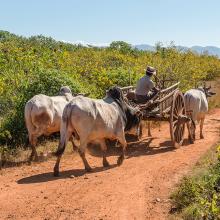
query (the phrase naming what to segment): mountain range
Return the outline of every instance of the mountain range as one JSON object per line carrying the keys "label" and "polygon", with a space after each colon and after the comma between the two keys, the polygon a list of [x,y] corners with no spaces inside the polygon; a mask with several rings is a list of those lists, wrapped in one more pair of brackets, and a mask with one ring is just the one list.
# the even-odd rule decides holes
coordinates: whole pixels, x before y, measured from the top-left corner
{"label": "mountain range", "polygon": [[[211,46],[204,46],[206,47],[198,46],[187,47],[183,46],[177,46],[176,45],[177,49],[185,51],[188,50],[192,50],[192,51],[200,54],[204,53],[208,53],[210,55],[215,55],[219,57],[220,57],[220,49],[219,47]],[[134,45],[134,47],[140,50],[153,51],[155,51],[155,47],[147,44],[141,44],[137,45]]]}

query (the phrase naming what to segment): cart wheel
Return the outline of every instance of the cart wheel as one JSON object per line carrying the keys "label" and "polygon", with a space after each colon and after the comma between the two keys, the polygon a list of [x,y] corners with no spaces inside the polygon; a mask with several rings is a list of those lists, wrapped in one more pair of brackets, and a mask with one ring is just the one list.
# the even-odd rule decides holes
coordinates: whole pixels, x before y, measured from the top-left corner
{"label": "cart wheel", "polygon": [[170,116],[170,131],[171,139],[175,148],[179,148],[183,143],[185,127],[185,123],[182,119],[186,114],[185,104],[183,95],[180,91],[176,91],[173,96],[173,99],[171,107]]}

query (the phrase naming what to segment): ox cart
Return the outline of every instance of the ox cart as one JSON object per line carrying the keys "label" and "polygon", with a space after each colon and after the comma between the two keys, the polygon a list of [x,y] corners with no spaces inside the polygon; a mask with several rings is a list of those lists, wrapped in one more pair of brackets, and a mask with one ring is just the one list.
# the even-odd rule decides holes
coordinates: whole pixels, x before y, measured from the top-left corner
{"label": "ox cart", "polygon": [[[151,100],[144,104],[140,104],[136,102],[134,97],[130,98],[129,94],[134,90],[133,86],[122,87],[121,89],[128,104],[134,107],[138,107],[141,111],[143,116],[142,120],[146,121],[168,121],[170,125],[170,134],[172,142],[174,147],[177,148],[183,144],[185,125],[189,119],[186,115],[186,110],[185,106],[184,97],[182,93],[179,89],[179,82],[178,82],[166,88],[162,88]],[[142,136],[142,125],[140,125],[138,136]]]}

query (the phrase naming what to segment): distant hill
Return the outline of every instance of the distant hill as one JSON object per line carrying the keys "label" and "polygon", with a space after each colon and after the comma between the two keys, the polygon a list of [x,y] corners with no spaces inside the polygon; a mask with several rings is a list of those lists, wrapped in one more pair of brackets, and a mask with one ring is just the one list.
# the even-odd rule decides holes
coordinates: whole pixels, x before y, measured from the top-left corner
{"label": "distant hill", "polygon": [[[188,47],[182,46],[177,46],[177,49],[185,51],[186,50],[193,50],[191,51],[196,52],[200,54],[203,53],[207,52],[210,55],[216,55],[220,57],[220,48],[213,46],[205,46],[207,47],[197,46]],[[147,44],[141,44],[139,45],[134,45],[134,47],[140,50],[155,51],[155,47]]]}
{"label": "distant hill", "polygon": [[138,45],[134,45],[134,49],[135,48],[139,50],[155,51],[155,47],[147,44],[142,44]]}
{"label": "distant hill", "polygon": [[190,49],[199,53],[209,52],[207,53],[211,55],[216,55],[220,57],[220,48],[213,46],[208,46],[204,47],[198,46],[194,46],[190,48]]}
{"label": "distant hill", "polygon": [[[89,47],[97,47],[104,48],[109,46],[109,43],[107,43],[91,44],[86,42],[80,41],[73,42],[61,41],[57,41],[50,37],[47,37],[40,35],[36,36],[33,36],[29,38],[29,40],[35,41],[47,44],[53,45],[57,43],[58,42],[61,44],[65,45],[67,47],[74,47],[78,46]],[[180,51],[184,51],[191,50],[199,54],[206,53],[210,55],[217,55],[220,59],[220,49],[219,47],[211,46],[204,46],[206,47],[198,46],[187,47],[179,45],[175,47]],[[8,40],[11,39],[17,40],[28,39],[24,37],[13,34],[7,31],[0,30],[0,42],[3,42]],[[136,48],[139,50],[150,51],[155,51],[155,46],[154,46],[147,44],[137,44],[139,45],[134,45],[131,47]]]}

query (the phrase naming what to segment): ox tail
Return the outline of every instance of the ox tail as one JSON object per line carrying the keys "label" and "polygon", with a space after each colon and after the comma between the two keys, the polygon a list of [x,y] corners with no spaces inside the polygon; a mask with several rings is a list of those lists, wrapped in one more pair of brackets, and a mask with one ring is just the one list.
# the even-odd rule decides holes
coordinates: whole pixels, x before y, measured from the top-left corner
{"label": "ox tail", "polygon": [[184,96],[185,100],[186,112],[186,114],[190,120],[191,124],[190,126],[195,130],[196,129],[195,118],[194,112],[193,110],[192,95],[190,94],[185,94]]}
{"label": "ox tail", "polygon": [[71,119],[72,109],[70,104],[68,104],[64,109],[61,122],[60,136],[60,140],[58,148],[56,152],[55,151],[55,156],[59,157],[60,156],[64,153],[67,143],[69,140],[72,133],[70,130],[69,124],[71,121]]}
{"label": "ox tail", "polygon": [[28,131],[29,134],[35,130],[36,128],[34,124],[33,123],[31,115],[32,114],[33,104],[32,102],[27,102],[25,106],[25,113],[24,111],[25,121],[26,127]]}
{"label": "ox tail", "polygon": [[195,125],[196,119],[196,112],[194,102],[193,97],[192,95],[187,93],[184,97],[185,99],[186,113],[189,118],[191,118],[191,119],[193,123],[193,125]]}
{"label": "ox tail", "polygon": [[191,101],[191,97],[192,98],[191,94],[185,94],[184,97],[185,99],[186,113],[188,117],[192,118],[193,108]]}

